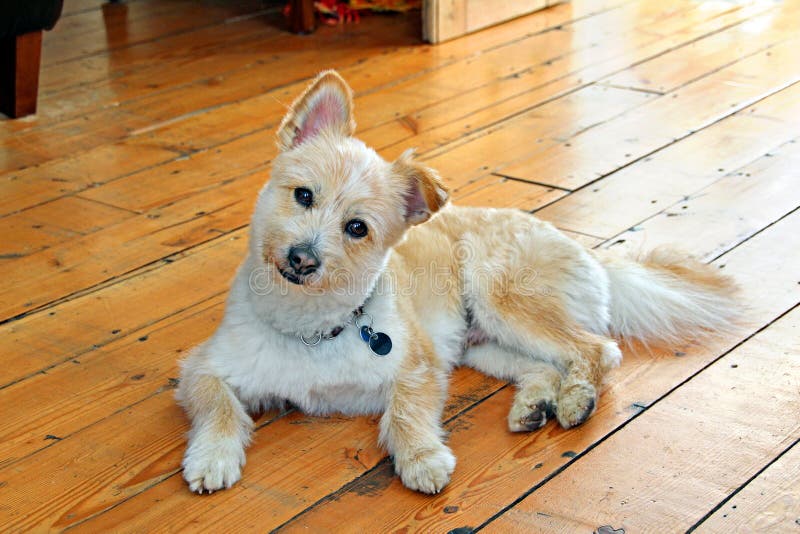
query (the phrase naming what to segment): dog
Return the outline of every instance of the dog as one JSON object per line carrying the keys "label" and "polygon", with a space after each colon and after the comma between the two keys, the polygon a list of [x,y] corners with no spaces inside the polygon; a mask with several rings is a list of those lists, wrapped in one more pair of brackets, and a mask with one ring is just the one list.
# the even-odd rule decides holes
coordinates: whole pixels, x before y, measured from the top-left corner
{"label": "dog", "polygon": [[563,428],[577,427],[594,413],[605,373],[621,363],[620,338],[670,343],[723,330],[736,317],[735,284],[716,270],[670,250],[656,250],[637,262],[586,249],[550,225],[521,210],[459,207],[449,203],[449,193],[436,171],[415,160],[411,150],[389,163],[355,137],[352,90],[335,71],[325,71],[293,102],[277,131],[278,154],[272,163],[271,178],[259,193],[250,228],[249,251],[232,284],[224,316],[215,334],[183,360],[177,398],[192,421],[182,473],[191,490],[200,493],[227,488],[239,481],[254,423],[249,414],[285,400],[309,414],[380,414],[379,442],[393,458],[395,470],[408,489],[437,494],[448,483],[457,461],[445,443],[441,420],[450,369],[466,364],[487,374],[517,383],[517,391],[507,419],[510,431],[533,431],[554,417]]}

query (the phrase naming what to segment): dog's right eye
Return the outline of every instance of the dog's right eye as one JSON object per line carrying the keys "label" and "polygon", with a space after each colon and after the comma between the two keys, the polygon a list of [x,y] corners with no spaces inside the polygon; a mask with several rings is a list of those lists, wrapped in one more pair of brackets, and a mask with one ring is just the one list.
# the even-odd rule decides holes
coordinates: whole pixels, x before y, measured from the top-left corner
{"label": "dog's right eye", "polygon": [[310,207],[313,202],[313,193],[309,189],[305,188],[296,188],[294,191],[294,195],[297,202],[301,205],[305,207]]}

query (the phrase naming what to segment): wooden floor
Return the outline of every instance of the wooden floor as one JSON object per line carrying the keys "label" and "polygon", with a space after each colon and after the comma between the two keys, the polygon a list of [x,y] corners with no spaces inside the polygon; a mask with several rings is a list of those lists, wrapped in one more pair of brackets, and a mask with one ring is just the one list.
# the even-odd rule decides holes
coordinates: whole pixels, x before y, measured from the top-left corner
{"label": "wooden floor", "polygon": [[[420,22],[407,16],[365,17],[359,25],[321,28],[314,36],[287,35],[279,11],[256,0],[133,0],[121,5],[101,5],[100,0],[66,0],[64,17],[45,37],[38,116],[0,124],[0,531],[75,530],[85,532],[218,531],[403,532],[684,532],[799,532],[800,523],[800,165],[800,1],[576,0],[437,47],[420,44]],[[735,337],[652,352],[629,348],[590,422],[568,432],[551,423],[535,434],[511,434],[505,428],[513,387],[463,368],[454,372],[445,417],[458,464],[451,485],[434,497],[404,490],[376,441],[376,419],[268,413],[261,418],[242,481],[232,489],[209,496],[191,495],[178,472],[188,423],[173,399],[179,357],[210,334],[221,317],[227,286],[245,250],[249,214],[276,150],[273,135],[284,108],[318,70],[333,66],[355,87],[359,135],[389,159],[412,145],[445,176],[459,204],[520,207],[554,223],[587,246],[637,250],[672,241],[741,280],[751,323]]]}

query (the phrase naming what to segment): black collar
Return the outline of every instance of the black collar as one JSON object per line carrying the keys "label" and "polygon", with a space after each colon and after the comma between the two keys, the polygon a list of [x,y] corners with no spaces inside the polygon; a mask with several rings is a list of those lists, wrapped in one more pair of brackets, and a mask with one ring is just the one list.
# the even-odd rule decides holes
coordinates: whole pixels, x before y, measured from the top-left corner
{"label": "black collar", "polygon": [[337,337],[348,326],[353,323],[359,317],[364,314],[363,305],[352,311],[350,318],[346,324],[337,326],[328,332],[326,333],[319,332],[314,335],[311,340],[306,339],[302,334],[298,334],[298,336],[303,343],[308,346],[314,346],[318,344],[323,340],[331,340]]}

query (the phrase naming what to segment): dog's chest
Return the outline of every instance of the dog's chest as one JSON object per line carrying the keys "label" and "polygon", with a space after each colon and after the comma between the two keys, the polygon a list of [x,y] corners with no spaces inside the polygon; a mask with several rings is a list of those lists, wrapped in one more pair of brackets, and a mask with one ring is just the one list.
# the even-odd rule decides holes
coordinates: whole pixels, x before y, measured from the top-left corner
{"label": "dog's chest", "polygon": [[391,352],[384,356],[375,356],[352,325],[331,340],[324,340],[315,346],[305,346],[298,338],[238,326],[238,332],[226,329],[227,335],[213,341],[227,346],[223,352],[231,356],[217,363],[224,369],[227,380],[244,402],[254,404],[268,397],[287,399],[308,413],[318,414],[336,412],[348,414],[381,412],[384,408],[387,388],[393,381],[406,349],[403,331],[388,330],[394,342]]}

